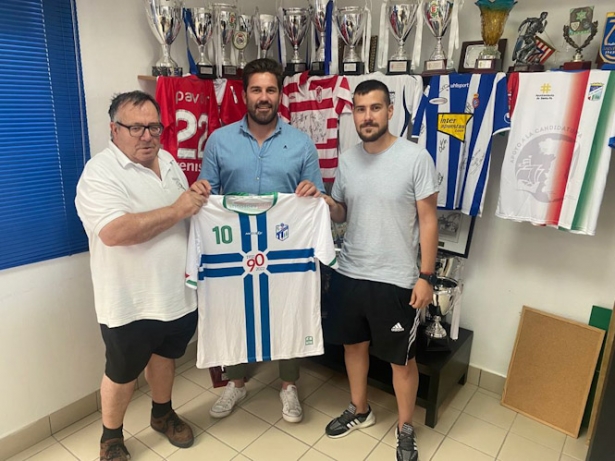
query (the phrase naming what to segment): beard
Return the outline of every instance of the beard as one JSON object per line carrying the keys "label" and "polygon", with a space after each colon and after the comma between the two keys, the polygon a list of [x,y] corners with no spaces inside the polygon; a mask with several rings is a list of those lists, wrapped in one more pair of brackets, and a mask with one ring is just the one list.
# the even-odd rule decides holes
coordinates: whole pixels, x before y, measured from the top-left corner
{"label": "beard", "polygon": [[[383,126],[375,132],[369,135],[367,135],[363,134],[360,130],[357,131],[358,135],[363,142],[372,142],[376,141],[384,135],[388,130],[388,124],[386,124]],[[367,125],[369,126],[376,127],[376,125]]]}
{"label": "beard", "polygon": [[[277,118],[277,114],[278,104],[261,104],[257,105],[248,106],[247,110],[248,112],[248,116],[256,123],[262,125],[268,125]],[[271,109],[271,113],[262,113],[258,112],[258,108],[266,108]]]}

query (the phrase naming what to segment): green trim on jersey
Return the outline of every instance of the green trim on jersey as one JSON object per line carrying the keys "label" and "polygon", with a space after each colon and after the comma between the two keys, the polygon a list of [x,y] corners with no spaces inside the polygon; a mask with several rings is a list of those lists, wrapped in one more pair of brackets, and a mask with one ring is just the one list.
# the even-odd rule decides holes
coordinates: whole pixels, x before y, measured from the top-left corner
{"label": "green trim on jersey", "polygon": [[223,202],[223,207],[228,210],[239,214],[252,215],[258,215],[266,212],[275,206],[278,200],[278,193],[276,192],[269,193],[256,195],[257,194],[235,193],[224,195]]}

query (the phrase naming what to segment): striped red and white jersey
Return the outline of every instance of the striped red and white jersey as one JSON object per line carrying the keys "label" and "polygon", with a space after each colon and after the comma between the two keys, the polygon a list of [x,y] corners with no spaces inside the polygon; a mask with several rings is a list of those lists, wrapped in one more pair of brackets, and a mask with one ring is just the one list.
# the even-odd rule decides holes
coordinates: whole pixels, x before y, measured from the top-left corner
{"label": "striped red and white jersey", "polygon": [[611,147],[615,147],[615,72],[593,70],[577,72],[514,73],[508,78],[511,106],[511,129],[502,169],[500,193],[496,215],[503,218],[550,226],[581,234],[594,235],[610,163]]}
{"label": "striped red and white jersey", "polygon": [[352,98],[346,77],[336,75],[326,76],[309,76],[307,72],[285,78],[282,98],[279,113],[283,120],[308,134],[315,144],[319,157],[319,162],[324,182],[333,182],[335,178],[335,173],[338,163],[338,131],[339,117],[342,113],[351,112],[352,106]]}

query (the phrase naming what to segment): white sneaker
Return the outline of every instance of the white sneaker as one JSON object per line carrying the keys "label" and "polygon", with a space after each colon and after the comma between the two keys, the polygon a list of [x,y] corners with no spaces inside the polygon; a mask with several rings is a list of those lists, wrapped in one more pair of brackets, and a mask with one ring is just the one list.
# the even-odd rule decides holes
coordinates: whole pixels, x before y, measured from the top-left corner
{"label": "white sneaker", "polygon": [[284,420],[291,423],[297,423],[301,421],[303,417],[303,412],[298,396],[296,385],[288,385],[287,389],[282,389],[280,392],[280,399],[283,405],[283,409],[282,412]]}
{"label": "white sneaker", "polygon": [[210,416],[214,418],[223,418],[229,415],[232,411],[235,405],[246,397],[247,393],[245,386],[239,388],[235,387],[234,382],[230,381],[227,384],[223,393],[214,404],[210,410]]}

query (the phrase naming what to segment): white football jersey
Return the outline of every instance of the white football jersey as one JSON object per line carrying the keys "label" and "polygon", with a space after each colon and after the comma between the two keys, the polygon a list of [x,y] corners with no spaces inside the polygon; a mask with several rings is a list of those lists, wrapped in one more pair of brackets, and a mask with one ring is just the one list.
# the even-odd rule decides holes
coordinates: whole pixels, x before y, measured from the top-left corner
{"label": "white football jersey", "polygon": [[197,289],[199,315],[197,364],[198,368],[319,355],[324,353],[321,323],[319,261],[333,267],[337,266],[330,224],[329,210],[324,199],[276,193],[265,195],[242,195],[210,196],[208,202],[191,221],[186,274],[186,285]]}

